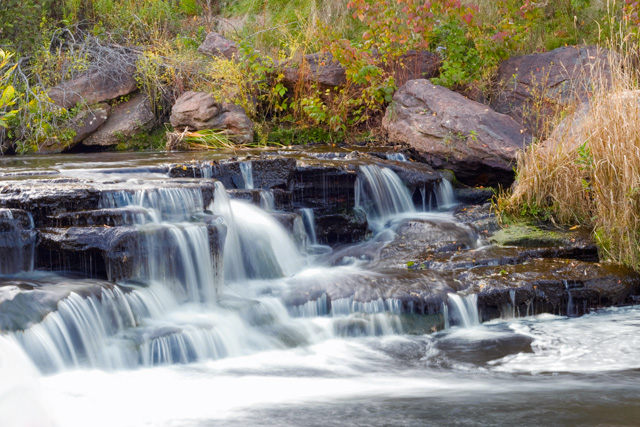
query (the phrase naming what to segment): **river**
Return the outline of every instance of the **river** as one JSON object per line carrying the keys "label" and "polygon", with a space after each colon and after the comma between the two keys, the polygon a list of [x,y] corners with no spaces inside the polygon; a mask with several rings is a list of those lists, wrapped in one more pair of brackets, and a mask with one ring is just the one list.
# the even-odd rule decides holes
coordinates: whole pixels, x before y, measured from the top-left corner
{"label": "river", "polygon": [[[529,317],[506,305],[502,317],[482,323],[475,294],[446,290],[441,313],[420,314],[408,309],[406,302],[394,297],[362,298],[363,283],[407,274],[402,271],[376,270],[370,259],[356,255],[379,251],[395,239],[398,226],[409,217],[463,229],[449,211],[451,196],[441,196],[445,209],[423,213],[390,169],[362,165],[354,200],[366,213],[373,233],[367,242],[342,247],[318,245],[309,231],[310,213],[302,210],[298,228],[288,229],[274,219],[271,202],[258,206],[228,198],[224,186],[215,184],[212,204],[205,206],[199,192],[156,186],[167,178],[164,163],[186,161],[187,157],[159,154],[134,156],[125,161],[122,155],[111,155],[89,162],[81,157],[15,158],[3,161],[4,176],[17,181],[50,175],[98,182],[102,192],[100,209],[144,210],[125,226],[134,229],[145,255],[132,276],[115,284],[62,271],[31,270],[3,274],[0,301],[15,302],[32,291],[17,283],[29,283],[39,290],[53,290],[65,294],[51,309],[39,308],[45,317],[26,328],[0,333],[0,425],[5,426],[408,426],[437,425],[637,425],[640,415],[640,307],[634,306],[604,308],[577,318],[544,313]],[[308,294],[308,303],[299,303],[307,283],[357,289],[327,303],[327,294]],[[224,258],[218,261],[207,233],[225,228]],[[21,316],[8,310],[1,315],[13,321]],[[302,243],[295,230],[309,239]]]}

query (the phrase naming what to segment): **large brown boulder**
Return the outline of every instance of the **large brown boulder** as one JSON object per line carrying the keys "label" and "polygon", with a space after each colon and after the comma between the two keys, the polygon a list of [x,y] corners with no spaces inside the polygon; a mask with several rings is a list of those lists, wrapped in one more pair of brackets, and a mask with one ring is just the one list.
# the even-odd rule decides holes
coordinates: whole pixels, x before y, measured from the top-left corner
{"label": "large brown boulder", "polygon": [[449,169],[454,171],[458,180],[469,185],[508,185],[514,180],[513,169],[515,163],[516,153],[530,142],[531,138],[514,119],[508,116],[495,112],[485,105],[470,100],[446,88],[432,84],[428,79],[410,80],[396,92],[383,120],[383,127],[386,131],[390,142],[407,144],[416,150],[427,162],[437,169]]}
{"label": "large brown boulder", "polygon": [[524,125],[530,133],[543,137],[548,129],[543,129],[546,121],[559,111],[570,105],[587,101],[600,85],[609,85],[611,81],[611,71],[609,57],[610,52],[593,46],[583,47],[562,47],[549,52],[522,56],[508,59],[499,66],[494,97],[491,102],[491,107],[497,111],[509,115]]}
{"label": "large brown boulder", "polygon": [[151,105],[148,97],[144,93],[140,93],[129,100],[115,107],[105,123],[92,134],[82,141],[82,144],[86,146],[107,146],[116,145],[122,142],[127,142],[130,137],[151,130],[155,121],[155,117],[151,109]]}
{"label": "large brown boulder", "polygon": [[194,131],[208,129],[227,130],[232,138],[239,143],[249,143],[253,141],[254,124],[248,117],[242,107],[231,103],[218,103],[210,93],[188,91],[179,97],[173,107],[170,119],[171,125],[178,131],[190,130]]}
{"label": "large brown boulder", "polygon": [[114,99],[118,97],[132,93],[137,89],[137,83],[134,77],[135,67],[127,67],[119,68],[115,67],[111,69],[95,69],[72,80],[63,83],[49,90],[48,94],[55,104],[65,108],[71,108],[78,104],[89,105]]}
{"label": "large brown boulder", "polygon": [[215,32],[208,33],[203,43],[198,47],[198,52],[205,55],[213,57],[223,57],[228,59],[232,59],[237,56],[238,50],[238,44],[227,39]]}

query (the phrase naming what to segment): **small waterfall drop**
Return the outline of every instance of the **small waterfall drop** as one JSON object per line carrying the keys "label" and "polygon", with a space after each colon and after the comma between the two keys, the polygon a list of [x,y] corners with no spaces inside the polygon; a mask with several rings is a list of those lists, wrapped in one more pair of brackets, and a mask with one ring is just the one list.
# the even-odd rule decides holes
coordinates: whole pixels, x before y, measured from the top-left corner
{"label": "small waterfall drop", "polygon": [[448,180],[443,178],[438,184],[436,188],[436,197],[437,209],[448,209],[454,207],[456,203],[452,185]]}
{"label": "small waterfall drop", "polygon": [[0,274],[14,274],[23,271],[29,272],[34,270],[35,254],[35,248],[37,236],[37,232],[35,231],[33,219],[30,213],[18,210],[14,211],[10,209],[0,209],[0,249],[2,249],[2,255],[0,258]]}
{"label": "small waterfall drop", "polygon": [[317,238],[315,228],[315,218],[313,209],[309,208],[301,208],[300,211],[308,238],[310,245],[317,245]]}
{"label": "small waterfall drop", "polygon": [[408,160],[405,154],[400,152],[396,153],[386,153],[386,158],[389,160],[394,161],[407,162]]}
{"label": "small waterfall drop", "polygon": [[409,192],[398,176],[391,170],[387,168],[381,168],[375,165],[365,165],[359,167],[355,191],[355,204],[364,211],[367,216],[368,221],[376,228],[380,229],[388,219],[399,214],[406,213],[415,212],[415,208],[412,202]]}
{"label": "small waterfall drop", "polygon": [[251,161],[245,161],[239,163],[240,170],[244,181],[244,189],[254,189],[253,174],[252,165]]}
{"label": "small waterfall drop", "polygon": [[480,325],[480,318],[477,306],[477,295],[473,294],[463,297],[449,292],[448,296],[448,300],[451,311],[451,316],[454,323],[463,328],[469,328]]}
{"label": "small waterfall drop", "polygon": [[248,279],[268,279],[291,276],[304,265],[302,257],[296,248],[295,244],[282,225],[261,209],[247,203],[235,200],[230,200],[223,185],[217,181],[214,198],[214,202],[211,209],[214,213],[223,217],[228,225],[228,231],[225,245],[224,256],[225,276],[228,281],[240,281]]}
{"label": "small waterfall drop", "polygon": [[276,212],[275,203],[275,198],[273,192],[269,190],[260,190],[260,207],[264,210],[268,212]]}

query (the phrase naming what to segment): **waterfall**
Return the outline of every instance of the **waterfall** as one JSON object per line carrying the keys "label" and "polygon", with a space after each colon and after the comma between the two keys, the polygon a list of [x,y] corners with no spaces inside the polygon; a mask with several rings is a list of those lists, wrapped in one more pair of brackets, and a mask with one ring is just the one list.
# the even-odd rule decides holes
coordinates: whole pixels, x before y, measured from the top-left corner
{"label": "waterfall", "polygon": [[0,249],[2,249],[2,254],[0,257],[0,274],[12,274],[24,271],[33,271],[35,258],[35,246],[37,234],[34,228],[34,223],[31,214],[23,211],[7,209],[0,209]]}
{"label": "waterfall", "polygon": [[477,295],[473,294],[463,297],[449,292],[448,297],[449,305],[451,309],[451,316],[454,323],[463,328],[468,328],[479,325],[481,323],[477,306]]}
{"label": "waterfall", "polygon": [[239,162],[240,171],[244,181],[244,188],[247,189],[254,189],[254,187],[252,165],[251,161]]}
{"label": "waterfall", "polygon": [[397,152],[399,153],[386,153],[386,158],[389,160],[394,161],[407,162],[408,160],[404,153]]}
{"label": "waterfall", "polygon": [[381,168],[375,165],[359,166],[355,192],[355,202],[356,206],[364,210],[368,220],[374,227],[380,229],[386,221],[399,214],[413,212],[415,211],[409,192],[400,179],[393,171],[387,168]]}
{"label": "waterfall", "polygon": [[[135,257],[131,278],[143,281],[163,281],[182,300],[209,302],[214,300],[222,282],[222,276],[218,264],[222,261],[213,255],[210,240],[210,228],[218,229],[218,234],[225,234],[225,225],[219,219],[209,218],[209,224],[188,222],[197,214],[204,210],[203,203],[202,190],[190,188],[159,188],[139,190],[134,192],[121,191],[105,193],[101,201],[101,206],[108,208],[123,208],[134,206],[146,209],[148,215],[142,215],[136,229],[138,233],[139,247]],[[114,276],[110,267],[110,277]],[[146,222],[149,217],[152,222]]]}
{"label": "waterfall", "polygon": [[303,266],[303,260],[294,243],[283,226],[261,209],[245,202],[229,199],[222,184],[217,181],[213,204],[210,208],[214,213],[223,217],[228,225],[228,231],[225,246],[224,264],[226,279],[230,281],[240,281],[248,279],[267,279],[291,276]]}
{"label": "waterfall", "polygon": [[572,295],[570,290],[569,283],[565,280],[563,280],[568,297],[567,306],[567,310],[566,315],[570,317],[574,317],[577,316],[577,311],[573,301]]}
{"label": "waterfall", "polygon": [[315,218],[313,209],[307,208],[301,208],[300,211],[308,238],[310,245],[317,245],[317,238],[315,228]]}
{"label": "waterfall", "polygon": [[272,212],[276,211],[275,206],[275,200],[273,192],[269,190],[260,190],[260,207],[264,210],[268,212]]}
{"label": "waterfall", "polygon": [[447,209],[453,207],[456,203],[452,185],[448,180],[443,178],[437,185],[436,190],[436,197],[437,209]]}

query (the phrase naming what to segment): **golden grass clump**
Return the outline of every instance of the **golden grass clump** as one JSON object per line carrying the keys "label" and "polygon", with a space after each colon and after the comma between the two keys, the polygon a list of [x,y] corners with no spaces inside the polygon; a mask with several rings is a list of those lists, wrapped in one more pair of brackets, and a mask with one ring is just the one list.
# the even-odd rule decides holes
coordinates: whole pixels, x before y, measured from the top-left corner
{"label": "golden grass clump", "polygon": [[640,93],[636,70],[627,58],[611,52],[609,56],[611,78],[598,80],[606,83],[595,89],[592,98],[558,124],[547,140],[532,145],[519,156],[516,181],[511,191],[500,196],[497,202],[498,210],[515,216],[530,216],[567,225],[580,224],[592,227],[603,256],[640,269]]}

